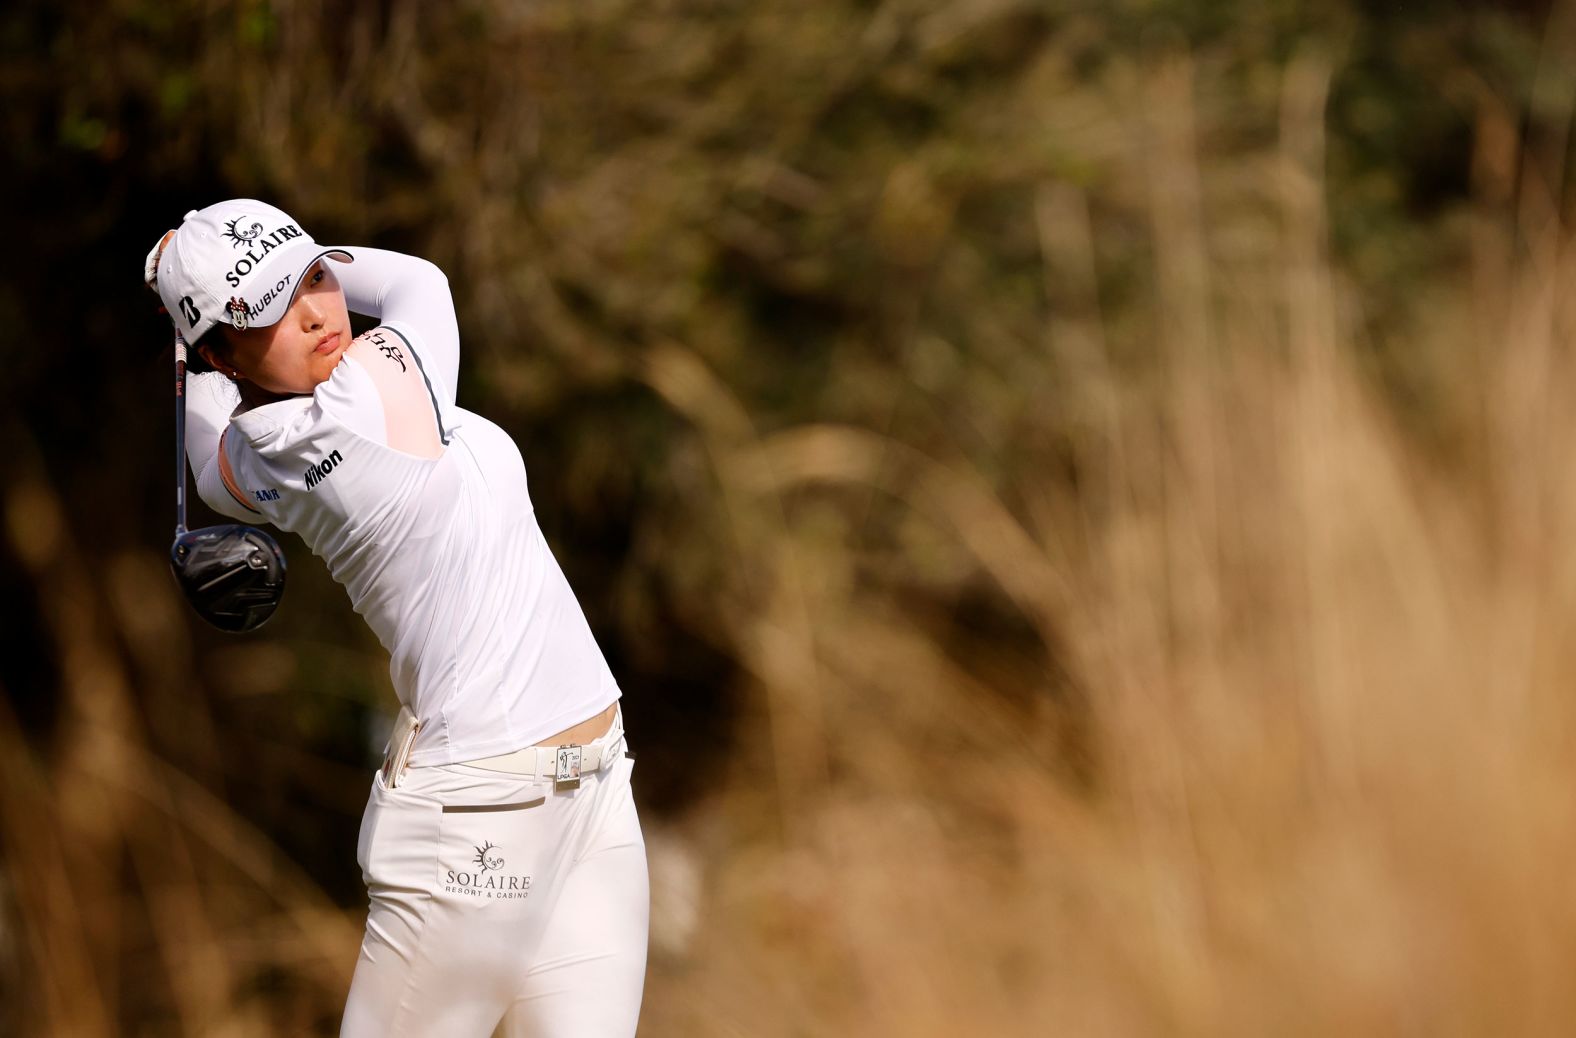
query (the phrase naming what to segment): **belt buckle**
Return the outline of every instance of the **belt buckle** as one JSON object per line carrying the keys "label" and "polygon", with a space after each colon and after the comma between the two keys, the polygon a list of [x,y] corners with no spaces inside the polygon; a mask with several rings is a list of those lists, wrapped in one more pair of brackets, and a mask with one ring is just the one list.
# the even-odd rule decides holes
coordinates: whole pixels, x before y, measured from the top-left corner
{"label": "belt buckle", "polygon": [[563,791],[577,789],[581,783],[581,769],[583,757],[582,748],[578,743],[557,747],[556,756],[555,790]]}

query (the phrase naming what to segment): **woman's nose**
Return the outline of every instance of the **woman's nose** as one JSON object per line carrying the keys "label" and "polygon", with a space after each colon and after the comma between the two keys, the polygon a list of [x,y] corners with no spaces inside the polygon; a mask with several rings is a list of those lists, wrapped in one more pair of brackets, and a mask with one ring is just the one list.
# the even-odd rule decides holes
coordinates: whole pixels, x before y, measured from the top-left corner
{"label": "woman's nose", "polygon": [[312,294],[305,294],[298,297],[297,301],[301,308],[300,318],[305,329],[313,330],[323,325],[324,310]]}

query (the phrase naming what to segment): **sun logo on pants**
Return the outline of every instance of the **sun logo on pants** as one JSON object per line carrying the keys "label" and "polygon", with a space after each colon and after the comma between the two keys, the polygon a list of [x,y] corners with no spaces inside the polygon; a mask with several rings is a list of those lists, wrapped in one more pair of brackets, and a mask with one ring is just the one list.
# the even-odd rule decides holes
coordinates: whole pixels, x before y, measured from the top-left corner
{"label": "sun logo on pants", "polygon": [[475,864],[485,871],[501,869],[504,864],[504,859],[496,853],[497,847],[488,841],[483,846],[476,848],[477,853],[474,859]]}

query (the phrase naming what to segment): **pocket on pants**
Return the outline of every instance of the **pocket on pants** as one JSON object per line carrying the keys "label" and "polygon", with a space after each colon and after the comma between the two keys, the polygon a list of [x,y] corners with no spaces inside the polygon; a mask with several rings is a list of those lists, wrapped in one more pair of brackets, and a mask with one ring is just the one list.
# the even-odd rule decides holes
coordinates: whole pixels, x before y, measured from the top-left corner
{"label": "pocket on pants", "polygon": [[491,917],[510,917],[524,912],[546,881],[544,848],[552,844],[546,791],[528,790],[527,794],[500,804],[446,804],[440,812],[435,895],[440,901],[463,910],[482,912]]}
{"label": "pocket on pants", "polygon": [[380,772],[374,778],[358,836],[357,860],[369,893],[376,896],[379,889],[423,887],[439,832],[441,803],[429,797],[410,792],[403,788],[388,789]]}

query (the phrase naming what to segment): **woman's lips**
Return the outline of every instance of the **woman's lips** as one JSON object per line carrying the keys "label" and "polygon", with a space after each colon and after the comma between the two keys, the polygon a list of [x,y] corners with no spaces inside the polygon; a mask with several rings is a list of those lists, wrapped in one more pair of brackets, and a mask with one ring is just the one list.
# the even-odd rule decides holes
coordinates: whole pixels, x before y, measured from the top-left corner
{"label": "woman's lips", "polygon": [[328,335],[321,339],[315,349],[315,353],[326,354],[331,353],[339,344],[341,337],[340,333],[336,332]]}

